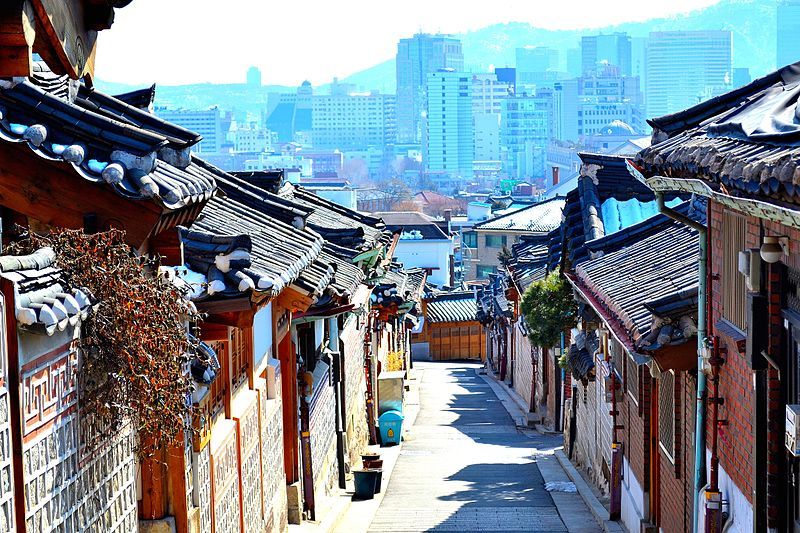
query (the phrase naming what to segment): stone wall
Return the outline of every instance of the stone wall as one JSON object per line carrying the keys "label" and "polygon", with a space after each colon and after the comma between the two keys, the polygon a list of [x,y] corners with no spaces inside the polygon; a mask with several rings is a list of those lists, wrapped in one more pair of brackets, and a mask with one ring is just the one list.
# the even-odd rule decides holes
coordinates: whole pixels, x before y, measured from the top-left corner
{"label": "stone wall", "polygon": [[280,394],[281,388],[281,377],[278,364],[278,372],[274,379],[276,395],[269,399],[269,389],[260,388],[261,412],[261,457],[263,494],[264,522],[265,531],[270,532],[284,531],[288,524],[284,468],[282,407]]}
{"label": "stone wall", "polygon": [[215,533],[232,532],[239,531],[240,521],[240,505],[239,462],[236,429],[236,423],[229,419],[221,418],[213,425],[210,447],[210,458],[212,505],[212,520]]}
{"label": "stone wall", "polygon": [[[315,495],[321,495],[329,493],[337,478],[335,419],[336,421],[334,388],[330,382],[328,369],[326,364],[325,378],[315,382],[314,396],[309,406],[310,433],[312,461]],[[317,362],[318,368],[315,373],[319,372],[319,366],[325,363]]]}
{"label": "stone wall", "polygon": [[605,378],[600,363],[596,361],[598,371],[596,380],[584,384],[578,381],[576,392],[572,400],[576,410],[576,437],[574,447],[573,461],[583,467],[589,474],[592,480],[604,493],[608,493],[611,461],[612,425],[612,419],[609,413],[612,404],[606,402]]}
{"label": "stone wall", "polygon": [[0,382],[0,531],[6,531],[11,532],[16,531],[14,508],[15,502],[13,490],[13,475],[10,421],[10,408],[5,371],[7,360],[3,359],[0,363],[0,367],[3,371]]}
{"label": "stone wall", "polygon": [[517,323],[514,333],[514,344],[515,356],[513,372],[514,380],[514,389],[525,401],[528,406],[530,406],[531,396],[531,384],[533,377],[533,367],[530,344]]}
{"label": "stone wall", "polygon": [[347,319],[341,334],[343,344],[344,370],[345,375],[344,380],[346,416],[345,424],[347,448],[349,464],[353,465],[357,464],[368,442],[368,429],[366,419],[366,380],[364,370],[364,345],[365,333],[363,327],[358,327],[358,318],[354,314]]}

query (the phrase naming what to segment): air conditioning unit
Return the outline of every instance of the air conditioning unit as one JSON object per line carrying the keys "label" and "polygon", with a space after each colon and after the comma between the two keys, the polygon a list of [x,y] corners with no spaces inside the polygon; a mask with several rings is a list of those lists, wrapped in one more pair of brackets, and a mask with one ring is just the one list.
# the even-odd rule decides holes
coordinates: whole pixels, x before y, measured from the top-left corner
{"label": "air conditioning unit", "polygon": [[745,276],[747,289],[754,292],[760,292],[761,288],[761,274],[762,260],[760,255],[760,251],[757,247],[740,251],[738,257],[738,269],[741,274]]}
{"label": "air conditioning unit", "polygon": [[786,417],[785,444],[790,453],[795,456],[800,456],[800,405],[796,404],[786,405]]}

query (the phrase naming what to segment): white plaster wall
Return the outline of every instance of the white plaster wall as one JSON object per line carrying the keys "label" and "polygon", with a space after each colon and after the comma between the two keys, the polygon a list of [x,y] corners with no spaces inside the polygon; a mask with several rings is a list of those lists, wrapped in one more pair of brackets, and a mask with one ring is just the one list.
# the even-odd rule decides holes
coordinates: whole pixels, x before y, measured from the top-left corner
{"label": "white plaster wall", "polygon": [[[719,487],[722,494],[722,499],[728,501],[728,507],[723,509],[729,511],[729,519],[726,525],[726,533],[752,533],[753,511],[752,507],[745,496],[734,483],[724,469],[720,465],[719,472]],[[705,507],[704,502],[701,502],[698,519],[700,523],[704,523],[705,517]],[[708,448],[706,451],[706,465],[710,465],[711,456]]]}
{"label": "white plaster wall", "polygon": [[644,493],[641,484],[634,474],[626,457],[623,457],[623,470],[622,487],[621,510],[621,520],[626,529],[631,532],[636,532],[640,531],[640,524],[643,517],[644,497]]}
{"label": "white plaster wall", "polygon": [[400,262],[407,268],[413,268],[417,267],[434,269],[428,277],[429,282],[440,286],[449,285],[449,272],[450,256],[453,252],[453,240],[445,240],[399,240],[394,256],[396,260]]}

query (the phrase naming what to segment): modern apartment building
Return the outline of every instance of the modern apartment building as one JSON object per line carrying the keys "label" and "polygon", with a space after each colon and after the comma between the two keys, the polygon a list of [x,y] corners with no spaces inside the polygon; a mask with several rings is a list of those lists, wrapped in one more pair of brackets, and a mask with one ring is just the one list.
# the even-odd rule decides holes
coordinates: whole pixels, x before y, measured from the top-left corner
{"label": "modern apartment building", "polygon": [[631,37],[626,33],[613,33],[587,36],[583,36],[581,40],[581,69],[583,75],[593,72],[606,65],[613,65],[619,67],[622,76],[632,76],[632,58]]}
{"label": "modern apartment building", "polygon": [[577,138],[594,135],[602,132],[603,128],[614,121],[620,121],[630,125],[637,133],[643,133],[646,128],[643,99],[639,86],[638,78],[622,75],[620,67],[607,65],[589,72],[579,79],[578,87],[577,132]]}
{"label": "modern apartment building", "polygon": [[496,73],[482,73],[472,75],[472,95],[474,150],[474,159],[481,162],[492,161],[500,161],[500,124],[502,112],[502,103],[513,91],[513,84],[499,80]]}
{"label": "modern apartment building", "polygon": [[472,76],[467,73],[444,69],[428,75],[427,92],[427,131],[424,155],[424,163],[428,171],[446,173],[455,176],[465,177],[471,176],[474,153],[473,123],[471,90],[472,86]]}
{"label": "modern apartment building", "polygon": [[648,117],[660,117],[696,105],[701,100],[721,94],[730,88],[732,80],[732,33],[728,31],[669,31],[650,33],[647,54],[647,73],[646,88]]}
{"label": "modern apartment building", "polygon": [[777,7],[777,67],[780,68],[786,65],[791,64],[800,60],[800,33],[797,28],[800,28],[800,0],[779,0]]}
{"label": "modern apartment building", "polygon": [[174,123],[201,135],[202,139],[196,147],[196,152],[202,154],[216,154],[221,153],[231,122],[230,116],[223,114],[219,108],[215,106],[204,110],[170,108],[161,106],[155,108],[155,115],[168,122]]}
{"label": "modern apartment building", "polygon": [[529,47],[517,48],[515,52],[517,85],[521,86],[525,86],[531,89],[538,88],[541,84],[552,80],[554,73],[559,70],[560,55],[558,50],[551,48],[539,46],[535,47]]}
{"label": "modern apartment building", "polygon": [[461,41],[451,36],[425,34],[419,33],[410,38],[401,39],[398,44],[396,60],[397,100],[397,137],[399,143],[421,143],[423,135],[422,115],[426,108],[426,98],[428,75],[443,69],[452,69],[459,72],[465,69]]}
{"label": "modern apartment building", "polygon": [[360,150],[370,147],[383,147],[394,144],[396,133],[395,95],[369,93],[365,94],[352,93],[348,94],[337,93],[328,95],[315,95],[312,100],[312,141],[315,149],[338,149],[343,151]]}
{"label": "modern apartment building", "polygon": [[541,89],[535,95],[521,94],[510,96],[503,101],[500,137],[501,145],[507,149],[506,171],[510,177],[520,179],[543,176],[545,171],[546,148],[556,129],[555,125],[556,107],[558,103],[558,96],[553,89]]}

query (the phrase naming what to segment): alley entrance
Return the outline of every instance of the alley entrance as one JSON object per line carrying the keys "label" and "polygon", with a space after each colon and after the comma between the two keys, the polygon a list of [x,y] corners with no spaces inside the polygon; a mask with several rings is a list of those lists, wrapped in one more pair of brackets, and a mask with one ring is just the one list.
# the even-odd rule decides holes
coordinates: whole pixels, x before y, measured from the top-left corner
{"label": "alley entrance", "polygon": [[[384,499],[370,527],[371,532],[468,531],[525,531],[552,532],[567,531],[550,494],[544,487],[544,481],[537,462],[553,458],[545,453],[560,445],[560,438],[518,431],[509,415],[492,389],[478,373],[481,365],[466,363],[414,363],[421,375],[420,394],[420,412],[397,461]],[[570,509],[586,517],[585,526],[570,531],[593,532],[599,530],[587,508],[581,503]]]}

